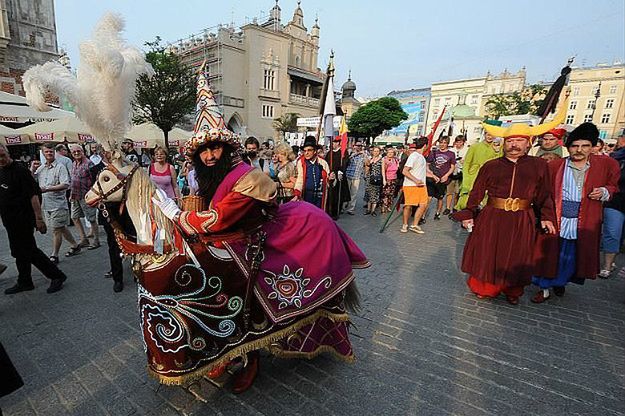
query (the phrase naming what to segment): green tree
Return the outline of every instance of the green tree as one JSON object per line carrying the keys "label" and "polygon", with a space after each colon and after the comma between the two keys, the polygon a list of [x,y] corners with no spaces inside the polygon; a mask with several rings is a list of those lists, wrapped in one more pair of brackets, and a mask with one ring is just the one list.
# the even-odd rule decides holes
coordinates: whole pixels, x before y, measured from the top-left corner
{"label": "green tree", "polygon": [[274,129],[282,135],[280,136],[284,136],[284,133],[289,132],[297,132],[297,119],[302,116],[297,113],[290,112],[282,115],[281,117],[274,119],[273,124]]}
{"label": "green tree", "polygon": [[133,122],[138,123],[151,122],[158,126],[165,134],[165,144],[169,147],[168,133],[180,120],[194,109],[196,97],[195,76],[189,67],[183,63],[178,55],[166,51],[164,47],[160,45],[161,37],[156,37],[155,41],[144,43],[150,49],[146,54],[146,61],[151,64],[155,72],[151,78],[142,74],[137,81],[135,99],[133,103]]}
{"label": "green tree", "polygon": [[398,126],[403,121],[409,117],[402,108],[398,100],[392,97],[384,97],[377,100],[372,101],[359,108],[350,118],[348,122],[348,127],[351,133],[369,139],[369,137],[377,137],[384,131]]}
{"label": "green tree", "polygon": [[517,92],[502,94],[497,94],[492,96],[487,100],[486,105],[487,117],[493,119],[497,119],[502,116],[529,114],[534,114],[540,105],[547,91],[545,87],[540,85],[535,84],[525,87],[521,92]]}

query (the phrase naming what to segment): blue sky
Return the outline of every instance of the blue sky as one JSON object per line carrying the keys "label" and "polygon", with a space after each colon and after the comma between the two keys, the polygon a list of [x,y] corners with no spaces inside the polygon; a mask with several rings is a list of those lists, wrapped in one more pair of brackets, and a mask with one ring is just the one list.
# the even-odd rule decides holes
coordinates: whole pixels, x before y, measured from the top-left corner
{"label": "blue sky", "polygon": [[[483,75],[487,72],[516,71],[526,65],[529,81],[553,80],[569,56],[576,55],[575,65],[588,66],[601,62],[625,61],[625,1],[621,0],[439,0],[435,1],[401,0],[372,1],[340,0],[302,0],[306,27],[311,28],[317,15],[321,29],[319,62],[324,69],[331,49],[336,52],[337,88],[346,79],[349,68],[358,87],[357,96],[379,96],[395,89],[426,87],[433,82]],[[59,45],[68,51],[74,66],[78,63],[78,42],[88,37],[97,20],[107,11],[119,12],[126,18],[126,35],[129,42],[139,46],[158,35],[166,41],[174,41],[218,24],[232,21],[239,25],[252,18],[266,16],[275,0],[225,0],[220,2],[192,0],[165,1],[159,0],[109,0],[105,1],[57,0],[55,4]],[[296,0],[280,0],[283,24],[290,19],[297,4]]]}

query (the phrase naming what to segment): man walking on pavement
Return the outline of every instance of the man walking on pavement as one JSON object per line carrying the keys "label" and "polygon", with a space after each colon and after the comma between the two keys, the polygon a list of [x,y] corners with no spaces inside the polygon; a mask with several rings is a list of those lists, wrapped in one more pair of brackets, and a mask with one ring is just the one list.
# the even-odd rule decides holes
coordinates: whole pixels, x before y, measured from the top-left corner
{"label": "man walking on pavement", "polygon": [[12,160],[6,147],[0,144],[0,217],[7,231],[11,253],[15,259],[18,272],[18,280],[15,285],[5,290],[5,294],[13,294],[34,289],[31,272],[31,264],[38,268],[51,282],[47,292],[52,293],[60,291],[67,276],[37,247],[34,235],[34,229],[44,234],[47,229],[43,218],[36,184],[30,172],[25,168],[20,166]]}
{"label": "man walking on pavement", "polygon": [[46,163],[39,168],[36,173],[42,194],[42,206],[47,227],[53,230],[53,249],[50,259],[53,263],[58,263],[58,253],[60,249],[63,236],[71,244],[71,248],[65,255],[69,257],[80,253],[80,248],[73,237],[67,226],[69,219],[69,214],[65,195],[70,183],[70,175],[65,166],[55,160],[54,144],[49,143],[44,144],[43,152]]}
{"label": "man walking on pavement", "polygon": [[[70,198],[71,218],[78,231],[80,239],[80,247],[86,247],[90,250],[100,247],[99,232],[97,220],[97,208],[88,206],[83,198],[90,189],[94,182],[94,165],[86,156],[81,146],[77,144],[70,145],[71,154],[74,160],[71,172]],[[90,243],[83,226],[81,218],[86,218],[90,224],[91,234],[94,243]]]}
{"label": "man walking on pavement", "polygon": [[531,300],[535,303],[541,303],[549,299],[551,287],[556,296],[563,296],[567,282],[582,284],[586,278],[595,279],[600,270],[600,243],[603,218],[603,202],[607,201],[617,192],[620,175],[620,168],[617,161],[608,157],[591,155],[592,148],[596,145],[599,138],[599,131],[594,124],[587,122],[582,124],[570,133],[566,142],[569,157],[555,159],[549,163],[552,189],[556,210],[556,225],[559,229],[558,235],[549,235],[541,236],[538,241],[537,276],[532,280],[540,289]]}
{"label": "man walking on pavement", "polygon": [[346,177],[349,189],[350,201],[346,205],[345,211],[350,215],[354,215],[354,211],[356,204],[356,199],[364,169],[364,162],[365,156],[363,150],[363,146],[362,142],[356,142],[353,146],[353,150],[349,157],[346,172]]}

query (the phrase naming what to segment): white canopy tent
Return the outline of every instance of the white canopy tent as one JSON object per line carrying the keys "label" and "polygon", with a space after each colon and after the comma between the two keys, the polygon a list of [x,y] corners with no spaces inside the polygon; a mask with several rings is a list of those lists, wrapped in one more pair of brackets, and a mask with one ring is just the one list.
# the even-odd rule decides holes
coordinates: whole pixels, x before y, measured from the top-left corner
{"label": "white canopy tent", "polygon": [[74,116],[66,117],[49,122],[45,121],[37,123],[18,129],[19,133],[29,134],[35,143],[52,142],[61,142],[65,141],[73,143],[86,143],[94,141],[87,126]]}
{"label": "white canopy tent", "polygon": [[29,106],[25,98],[20,96],[0,91],[0,123],[22,123],[46,121],[50,121],[67,117],[74,116],[74,113],[56,108],[53,108],[51,111],[43,112],[36,111],[33,107]]}
{"label": "white canopy tent", "polygon": [[194,132],[184,130],[177,127],[175,127],[168,133],[168,141],[170,147],[181,147],[193,136]]}
{"label": "white canopy tent", "polygon": [[0,143],[8,146],[13,145],[29,144],[31,141],[29,135],[10,128],[2,125],[0,125]]}
{"label": "white canopy tent", "polygon": [[165,147],[165,137],[163,132],[159,127],[152,123],[144,123],[142,124],[133,126],[125,135],[125,138],[133,140],[135,148],[153,148],[159,146]]}

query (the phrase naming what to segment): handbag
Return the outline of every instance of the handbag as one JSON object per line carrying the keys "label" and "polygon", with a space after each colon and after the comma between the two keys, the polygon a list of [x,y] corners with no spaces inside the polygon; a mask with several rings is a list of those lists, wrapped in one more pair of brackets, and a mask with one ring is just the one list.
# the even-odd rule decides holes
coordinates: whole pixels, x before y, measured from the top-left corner
{"label": "handbag", "polygon": [[383,183],[383,179],[381,175],[375,175],[377,176],[372,176],[370,179],[370,184],[376,186],[381,186]]}

